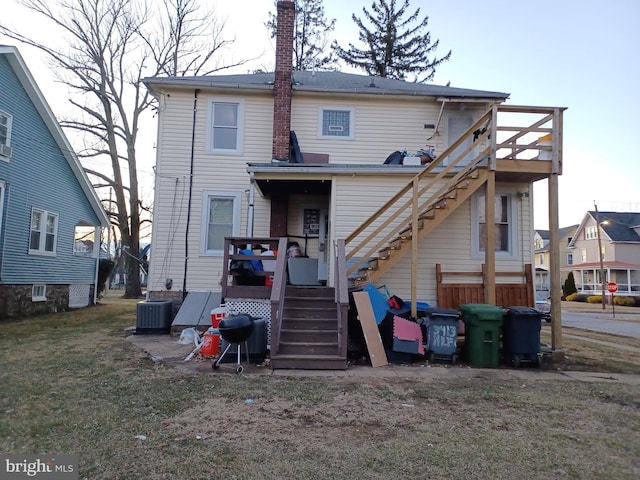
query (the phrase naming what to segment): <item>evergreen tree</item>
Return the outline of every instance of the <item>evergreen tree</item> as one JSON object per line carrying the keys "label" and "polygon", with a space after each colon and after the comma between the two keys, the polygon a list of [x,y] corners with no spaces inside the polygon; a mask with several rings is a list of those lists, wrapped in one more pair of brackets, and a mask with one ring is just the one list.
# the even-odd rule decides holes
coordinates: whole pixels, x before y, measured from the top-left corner
{"label": "evergreen tree", "polygon": [[[294,29],[294,47],[293,70],[330,70],[335,68],[337,59],[329,46],[328,35],[335,29],[335,19],[326,20],[322,0],[295,0],[296,14]],[[277,16],[269,11],[269,20],[265,25],[270,30],[272,39],[276,37],[277,23]]]}
{"label": "evergreen tree", "polygon": [[563,294],[565,298],[574,293],[577,293],[577,289],[576,286],[573,272],[569,272],[568,276],[564,283],[563,288]]}
{"label": "evergreen tree", "polygon": [[374,0],[371,6],[372,13],[363,7],[363,12],[370,25],[366,25],[354,13],[351,18],[359,28],[359,40],[366,46],[361,49],[350,43],[348,49],[344,49],[334,40],[332,47],[338,56],[349,65],[363,69],[370,75],[404,80],[407,74],[413,75],[413,81],[424,82],[432,79],[437,66],[450,59],[451,51],[439,59],[435,57],[435,52],[439,45],[439,39],[432,43],[430,33],[427,29],[428,15],[419,21],[420,8],[404,20],[409,4],[409,0],[404,0],[404,4],[396,10],[396,0]]}

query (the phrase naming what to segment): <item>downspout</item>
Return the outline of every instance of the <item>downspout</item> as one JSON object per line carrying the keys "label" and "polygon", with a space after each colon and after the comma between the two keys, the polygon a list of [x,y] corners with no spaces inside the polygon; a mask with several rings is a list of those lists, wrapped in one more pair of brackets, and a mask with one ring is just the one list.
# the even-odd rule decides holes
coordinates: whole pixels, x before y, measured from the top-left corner
{"label": "downspout", "polygon": [[97,306],[98,298],[98,291],[99,287],[98,283],[99,277],[100,248],[101,228],[99,225],[94,234],[94,250],[93,254],[96,255],[96,265],[95,272],[94,285],[93,304]]}
{"label": "downspout", "polygon": [[250,172],[250,184],[248,204],[247,219],[247,225],[246,236],[249,238],[253,237],[254,221],[254,209],[255,187],[255,177],[254,172]]}
{"label": "downspout", "polygon": [[191,215],[192,197],[193,182],[194,160],[194,152],[197,105],[198,96],[200,89],[195,89],[194,92],[193,115],[192,125],[191,148],[189,183],[189,190],[186,227],[185,232],[185,252],[184,267],[183,280],[182,295],[184,300],[187,294],[186,285],[187,287],[188,253],[188,244],[190,220]]}

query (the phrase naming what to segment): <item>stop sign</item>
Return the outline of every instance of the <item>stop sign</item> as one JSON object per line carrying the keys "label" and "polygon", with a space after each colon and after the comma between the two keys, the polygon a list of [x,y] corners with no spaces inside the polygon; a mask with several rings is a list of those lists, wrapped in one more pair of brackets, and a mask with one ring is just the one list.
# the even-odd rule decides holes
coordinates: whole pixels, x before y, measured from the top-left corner
{"label": "stop sign", "polygon": [[614,293],[618,291],[618,287],[617,283],[613,282],[609,282],[607,285],[607,291],[610,293]]}

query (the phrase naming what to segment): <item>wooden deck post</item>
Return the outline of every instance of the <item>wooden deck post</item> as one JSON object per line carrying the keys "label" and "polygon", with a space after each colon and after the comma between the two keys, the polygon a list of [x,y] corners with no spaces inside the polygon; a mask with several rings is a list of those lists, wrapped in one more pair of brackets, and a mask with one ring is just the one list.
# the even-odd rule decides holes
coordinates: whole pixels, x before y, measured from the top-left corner
{"label": "wooden deck post", "polygon": [[487,181],[485,195],[485,262],[486,268],[483,280],[485,287],[485,304],[495,305],[496,299],[496,288],[495,241],[496,237],[495,226],[495,197],[496,193],[495,184],[495,171],[489,171]]}

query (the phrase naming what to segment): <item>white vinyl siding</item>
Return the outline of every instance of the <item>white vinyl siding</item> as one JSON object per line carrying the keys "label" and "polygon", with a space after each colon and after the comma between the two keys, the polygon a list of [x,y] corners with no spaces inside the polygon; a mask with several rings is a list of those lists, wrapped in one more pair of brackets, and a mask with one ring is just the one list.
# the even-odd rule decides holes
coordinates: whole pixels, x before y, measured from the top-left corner
{"label": "white vinyl siding", "polygon": [[222,255],[224,251],[224,237],[238,236],[240,217],[239,212],[240,194],[231,192],[205,192],[203,196],[202,243],[201,250],[203,254],[210,255]]}
{"label": "white vinyl siding", "polygon": [[58,215],[50,212],[33,208],[32,210],[29,246],[29,253],[43,255],[55,255],[56,249],[57,226],[58,222]]}
{"label": "white vinyl siding", "polygon": [[244,104],[241,100],[236,101],[215,99],[209,99],[208,131],[209,137],[207,151],[211,153],[241,155],[243,151],[244,123]]}

